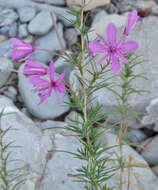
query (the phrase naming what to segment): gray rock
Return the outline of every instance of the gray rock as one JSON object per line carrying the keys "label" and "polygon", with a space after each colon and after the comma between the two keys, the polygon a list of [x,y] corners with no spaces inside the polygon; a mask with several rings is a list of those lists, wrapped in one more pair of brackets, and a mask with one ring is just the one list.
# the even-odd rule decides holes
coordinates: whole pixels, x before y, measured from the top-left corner
{"label": "gray rock", "polygon": [[7,40],[6,36],[4,35],[0,35],[0,43],[5,41],[6,40]]}
{"label": "gray rock", "polygon": [[64,25],[65,26],[67,27],[72,26],[71,22],[69,22],[69,20],[75,22],[76,18],[75,16],[69,13],[69,9],[65,8],[60,8],[58,7],[54,9],[54,12],[57,14],[58,18]]}
{"label": "gray rock", "polygon": [[50,4],[57,5],[65,5],[66,3],[66,1],[64,0],[34,0],[32,1],[38,2]]}
{"label": "gray rock", "polygon": [[97,15],[94,17],[93,22],[93,23],[97,23],[98,22],[103,18],[106,16],[107,16],[107,12],[104,10],[100,10],[102,11],[99,11]]}
{"label": "gray rock", "polygon": [[[41,48],[46,49],[48,49],[53,52],[57,50],[60,51],[61,49],[59,42],[57,38],[55,30],[50,31],[47,35],[46,35],[38,38],[35,42],[35,44]],[[37,60],[44,63],[47,63],[51,60],[53,56],[54,55],[47,51],[42,51],[36,50],[32,57]],[[62,40],[62,42],[64,46],[65,48],[66,46],[66,44],[63,37],[63,27],[61,23],[59,23],[58,26],[59,33]]]}
{"label": "gray rock", "polygon": [[[74,190],[72,189],[79,190],[84,189],[84,183],[79,183],[75,182],[74,183],[72,178],[67,176],[69,174],[74,174],[77,168],[82,166],[83,164],[84,163],[79,160],[68,154],[66,154],[59,152],[55,152],[53,155],[52,159],[49,162],[47,166],[47,177],[45,177],[40,186],[40,190],[50,190],[52,187],[53,185],[54,189],[62,190],[60,189],[69,190]],[[56,134],[54,137],[54,145],[57,150],[64,150],[68,151],[75,152],[78,147],[79,149],[79,144],[72,139],[67,137],[60,134]],[[64,163],[63,161],[64,159]]]}
{"label": "gray rock", "polygon": [[[131,183],[129,190],[135,190],[135,187],[142,190],[148,190],[149,185],[149,183],[152,190],[157,190],[158,183],[158,179],[151,170],[148,166],[147,162],[135,151],[130,147],[127,145],[128,146],[123,146],[123,156],[124,160],[127,164],[130,162],[135,165],[140,165],[143,167],[133,167],[131,168],[130,179],[130,185]],[[102,135],[100,138],[103,147],[115,146],[115,148],[110,149],[112,150],[107,150],[106,153],[109,154],[110,159],[115,160],[113,161],[108,163],[108,167],[111,168],[114,166],[118,166],[118,163],[114,161],[117,160],[120,155],[119,153],[118,138],[117,136],[111,133],[102,133]],[[111,188],[112,187],[119,182],[120,172],[118,171],[116,171],[114,175],[111,179],[107,181],[107,186],[108,184]],[[128,182],[128,175],[129,169],[128,167],[124,169],[123,177],[124,181],[123,186],[123,190],[127,190]]]}
{"label": "gray rock", "polygon": [[26,43],[34,44],[34,36],[32,35],[28,35],[27,37],[22,40]]}
{"label": "gray rock", "polygon": [[47,121],[40,122],[36,122],[36,125],[42,130],[48,130],[52,129],[51,131],[54,133],[60,133],[64,135],[68,134],[69,132],[63,128],[65,127],[65,128],[67,127],[67,123],[66,122],[56,121],[51,120],[47,120]]}
{"label": "gray rock", "polygon": [[82,128],[80,127],[82,127],[83,119],[80,114],[74,111],[71,112],[66,116],[65,121],[68,125],[74,125],[75,121],[78,123],[78,127]]}
{"label": "gray rock", "polygon": [[141,11],[145,11],[148,14],[153,14],[158,15],[158,6],[154,0],[147,1],[145,0],[132,0],[128,1],[124,0],[122,3],[122,5],[126,10],[130,11],[132,9],[130,8],[136,9]]}
{"label": "gray rock", "polygon": [[[11,126],[15,129],[16,127],[16,130],[11,130],[8,132],[3,140],[3,143],[16,142],[13,144],[19,146],[19,148],[15,148],[12,152],[12,156],[10,159],[14,159],[19,161],[13,163],[13,164],[9,163],[9,170],[13,169],[16,167],[18,168],[23,167],[25,171],[27,170],[26,180],[24,182],[24,186],[26,185],[27,187],[27,180],[29,181],[28,177],[30,174],[34,180],[34,175],[36,176],[36,180],[38,179],[43,171],[46,161],[46,156],[48,152],[48,151],[52,149],[52,144],[51,137],[47,136],[43,134],[42,133],[32,121],[23,114],[13,105],[12,101],[2,96],[0,98],[0,108],[1,112],[5,107],[4,113],[8,114],[7,116],[3,117],[2,116],[1,123],[2,130],[7,128]],[[29,188],[25,188],[23,189],[30,190]]]}
{"label": "gray rock", "polygon": [[15,102],[17,98],[17,91],[14,87],[10,86],[7,91],[4,91],[4,95],[11,99]]}
{"label": "gray rock", "polygon": [[0,43],[0,57],[3,57],[10,58],[10,54],[12,50],[12,46],[10,42],[10,40],[7,40]]}
{"label": "gray rock", "polygon": [[59,57],[55,63],[56,72],[60,74],[64,71],[66,71],[66,73],[64,79],[66,82],[67,84],[69,82],[69,78],[70,74],[72,71],[74,67],[74,65],[72,63],[66,62],[64,58],[63,57]]}
{"label": "gray rock", "polygon": [[152,166],[152,170],[158,177],[158,165],[157,165],[153,167]]}
{"label": "gray rock", "polygon": [[68,128],[69,124],[73,124],[69,122],[64,121],[66,122],[57,121],[49,120],[42,122],[36,122],[36,124],[38,127],[39,128],[43,131],[48,131],[46,130],[50,131],[51,134],[53,131],[53,134],[59,133],[64,136],[70,136],[72,140],[73,139],[75,142],[76,140],[75,136],[72,136],[75,134],[71,131],[67,130],[67,126]]}
{"label": "gray rock", "polygon": [[10,27],[9,32],[9,37],[16,37],[17,35],[17,23],[13,23]]}
{"label": "gray rock", "polygon": [[[83,8],[87,11],[93,9],[97,7],[104,6],[110,3],[111,0],[96,0],[98,1],[94,0],[85,0],[86,6]],[[77,9],[79,7],[73,6],[77,4],[77,5],[81,5],[81,1],[79,0],[67,0],[67,5],[71,7],[73,7]]]}
{"label": "gray rock", "polygon": [[24,65],[21,65],[19,69],[19,76],[18,74],[19,82],[18,87],[23,100],[30,113],[36,117],[37,117],[40,119],[52,119],[61,115],[69,110],[69,106],[64,103],[65,102],[69,102],[69,99],[67,95],[65,94],[60,94],[61,105],[60,103],[60,106],[57,102],[57,100],[54,91],[52,93],[51,97],[50,97],[43,103],[39,106],[36,104],[38,104],[40,99],[37,94],[37,93],[34,92],[34,88],[32,84],[30,82],[29,84],[28,78],[23,75],[23,69]]}
{"label": "gray rock", "polygon": [[53,26],[53,24],[50,13],[49,11],[41,11],[41,12],[37,14],[35,18],[29,23],[28,28],[29,32],[32,34],[39,35],[43,35],[49,32],[50,30]]}
{"label": "gray rock", "polygon": [[64,18],[68,18],[66,19],[71,20],[75,21],[75,16],[69,13],[69,9],[61,7],[52,6],[47,4],[37,3],[33,2],[30,0],[6,0],[8,1],[4,0],[1,0],[0,2],[0,6],[8,7],[17,9],[18,8],[26,6],[27,7],[33,7],[39,9],[37,10],[51,11],[55,11],[53,12],[57,14],[58,15],[62,15],[59,18],[63,23],[65,26],[71,26],[71,23]]}
{"label": "gray rock", "polygon": [[147,136],[145,135],[146,134],[141,131],[142,130],[135,129],[129,129],[129,127],[125,135],[125,139],[131,142],[138,142],[136,143],[141,142],[147,139]]}
{"label": "gray rock", "polygon": [[5,84],[9,77],[11,73],[11,69],[13,69],[13,64],[10,60],[3,57],[0,57],[0,87],[1,87]]}
{"label": "gray rock", "polygon": [[64,34],[66,40],[69,46],[70,47],[77,42],[78,35],[77,34],[76,30],[73,28],[70,28],[66,29],[66,30]]}
{"label": "gray rock", "polygon": [[156,138],[150,138],[143,142],[142,143],[141,145],[145,146],[145,148],[142,152],[141,150],[141,154],[146,161],[151,165],[153,166],[158,164],[158,145],[157,147],[158,141],[158,136],[154,137]]}
{"label": "gray rock", "polygon": [[7,26],[0,27],[0,34],[7,36],[9,35],[10,26],[7,25]]}
{"label": "gray rock", "polygon": [[[27,170],[27,176],[25,176],[25,180],[21,189],[19,190],[33,190],[38,187],[39,190],[49,190],[53,187],[59,190],[69,190],[73,189],[78,190],[84,189],[84,183],[78,183],[72,181],[74,180],[66,175],[68,174],[74,174],[77,168],[84,165],[84,163],[70,155],[66,153],[54,151],[55,150],[64,150],[70,152],[76,152],[76,150],[80,145],[78,141],[59,132],[52,130],[47,130],[43,128],[36,124],[22,113],[13,105],[12,101],[2,96],[0,98],[0,110],[1,112],[5,106],[5,111],[6,115],[1,120],[1,126],[3,130],[11,126],[16,126],[16,130],[10,130],[6,135],[6,137],[3,142],[7,143],[11,141],[15,141],[15,144],[20,147],[12,150],[12,155],[14,159],[19,160],[15,163],[10,165],[10,169],[17,167],[22,167]],[[136,153],[133,149],[128,146],[123,146],[124,157],[127,163],[131,157],[133,164],[142,164],[145,168],[134,167],[131,172],[130,179],[131,185],[129,190],[135,190],[135,186],[142,190],[148,190],[148,185],[150,182],[150,188],[153,190],[157,190],[158,182],[157,178],[147,166],[147,163],[143,160],[141,156]],[[108,151],[108,153],[114,161],[110,161],[107,166],[111,169],[111,167],[119,163],[114,162],[119,153],[117,137],[111,133],[103,134],[101,139],[103,147],[116,146],[116,147]],[[108,182],[109,187],[119,183],[119,172],[115,172],[115,175]],[[61,126],[61,128],[64,124],[56,122],[51,122],[46,125],[52,127]],[[127,167],[124,174],[124,178],[125,180],[128,172],[128,168]],[[123,190],[127,190],[127,180],[123,186]],[[15,114],[7,114],[12,112]],[[40,124],[43,125],[44,123]]]}
{"label": "gray rock", "polygon": [[35,16],[37,10],[35,9],[37,8],[29,7],[20,7],[19,9],[18,7],[18,12],[21,24],[22,23],[23,23],[31,21]]}
{"label": "gray rock", "polygon": [[24,38],[28,36],[27,25],[28,24],[22,24],[20,25],[18,30],[19,34],[18,33],[19,38]]}
{"label": "gray rock", "polygon": [[158,132],[158,116],[157,118],[158,114],[158,98],[154,99],[153,99],[146,108],[146,114],[142,119],[142,125],[144,125],[148,127],[149,125],[151,126],[152,124],[152,129]]}
{"label": "gray rock", "polygon": [[[10,165],[9,169],[13,169],[16,167],[23,167],[27,172],[22,188],[18,190],[34,190],[36,186],[40,190],[51,190],[52,186],[59,190],[65,189],[66,190],[75,189],[77,190],[84,189],[84,184],[80,183],[74,183],[72,179],[66,175],[74,173],[76,168],[81,166],[82,162],[72,157],[71,155],[60,152],[53,151],[56,149],[61,149],[66,151],[75,152],[78,147],[79,149],[79,143],[72,138],[63,135],[59,133],[54,132],[54,130],[43,130],[30,119],[22,113],[13,105],[12,101],[2,96],[0,98],[0,112],[5,106],[5,114],[9,113],[14,112],[14,114],[9,114],[2,118],[1,123],[2,130],[11,126],[15,126],[16,130],[12,130],[7,133],[4,140],[4,143],[7,143],[13,140],[19,148],[12,149],[12,155],[14,159],[19,160],[15,163]],[[58,122],[53,123],[56,125]]]}
{"label": "gray rock", "polygon": [[0,26],[4,26],[9,25],[13,23],[18,19],[18,15],[17,14],[14,10],[10,9],[2,9],[0,12]]}

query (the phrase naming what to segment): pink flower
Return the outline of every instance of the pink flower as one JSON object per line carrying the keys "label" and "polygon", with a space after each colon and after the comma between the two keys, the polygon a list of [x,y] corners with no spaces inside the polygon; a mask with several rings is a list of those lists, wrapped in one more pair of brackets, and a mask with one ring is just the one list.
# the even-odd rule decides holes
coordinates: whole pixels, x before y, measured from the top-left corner
{"label": "pink flower", "polygon": [[40,76],[35,76],[31,77],[29,81],[36,87],[35,91],[39,92],[40,101],[38,105],[39,105],[44,102],[47,98],[51,96],[52,91],[53,89],[56,95],[58,104],[60,104],[60,98],[59,94],[61,93],[65,93],[66,89],[64,83],[60,81],[62,81],[65,75],[65,72],[62,73],[56,81],[54,78],[55,70],[54,63],[55,62],[51,61],[49,67],[49,77],[50,81],[49,82],[46,80],[40,78]]}
{"label": "pink flower", "polygon": [[128,17],[126,25],[124,32],[125,35],[128,35],[131,31],[137,22],[138,21],[142,20],[141,19],[138,15],[136,10],[133,11],[128,14]]}
{"label": "pink flower", "polygon": [[125,64],[129,64],[128,60],[126,59],[127,53],[136,51],[136,50],[138,47],[138,43],[137,43],[133,41],[129,41],[125,42],[124,35],[121,38],[117,43],[116,41],[117,33],[117,29],[115,25],[112,23],[110,23],[107,28],[106,31],[106,33],[108,40],[104,39],[104,37],[98,34],[97,35],[101,42],[102,43],[96,42],[91,42],[89,45],[90,50],[95,53],[101,53],[105,55],[99,60],[97,64],[100,64],[105,60],[109,58],[111,62],[111,68],[114,74],[118,74],[120,70],[120,60],[124,62]]}
{"label": "pink flower", "polygon": [[33,53],[34,49],[32,45],[25,43],[22,41],[16,38],[12,38],[11,41],[12,45],[13,43],[13,48],[14,48],[12,52],[11,51],[11,55],[12,59],[16,61],[17,62],[22,58],[32,53]]}
{"label": "pink flower", "polygon": [[30,60],[26,60],[26,65],[24,66],[23,73],[25,76],[39,75],[40,76],[46,75],[48,73],[48,69],[45,67],[39,64],[38,62]]}

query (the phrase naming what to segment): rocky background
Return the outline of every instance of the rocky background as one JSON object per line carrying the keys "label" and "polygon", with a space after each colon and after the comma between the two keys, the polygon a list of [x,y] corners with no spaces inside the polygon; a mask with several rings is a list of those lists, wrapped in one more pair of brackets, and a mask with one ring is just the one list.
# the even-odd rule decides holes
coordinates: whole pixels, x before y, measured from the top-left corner
{"label": "rocky background", "polygon": [[[0,0],[0,104],[0,111],[4,108],[6,113],[15,112],[13,115],[8,115],[2,118],[2,129],[10,125],[20,130],[9,132],[6,140],[15,140],[17,145],[23,147],[14,153],[14,157],[21,160],[20,165],[26,167],[28,173],[26,181],[22,190],[33,190],[38,188],[40,190],[69,190],[73,189],[78,190],[84,189],[83,184],[72,183],[73,179],[67,175],[73,173],[77,167],[82,164],[68,155],[52,151],[55,149],[62,149],[74,152],[79,145],[75,139],[66,135],[70,135],[65,131],[60,129],[46,130],[46,128],[55,127],[62,127],[69,124],[68,118],[78,118],[82,123],[82,120],[75,110],[71,110],[64,102],[70,101],[68,95],[61,96],[62,105],[58,105],[54,94],[44,103],[40,106],[37,106],[39,99],[33,91],[33,87],[22,73],[23,64],[16,63],[11,60],[10,55],[12,47],[10,42],[10,38],[17,37],[31,44],[55,51],[61,51],[56,35],[49,12],[53,10],[56,14],[56,18],[61,38],[65,48],[69,51],[76,51],[74,45],[78,41],[80,36],[79,32],[72,27],[70,23],[65,20],[64,17],[74,20],[74,17],[67,12],[72,4],[80,0]],[[136,72],[145,72],[148,80],[140,80],[134,85],[151,92],[140,96],[132,97],[130,100],[131,106],[136,110],[144,113],[140,121],[132,119],[129,124],[129,128],[126,135],[126,139],[132,142],[136,142],[146,147],[144,150],[134,150],[130,147],[126,147],[124,151],[126,156],[132,155],[135,162],[149,164],[150,168],[146,169],[135,168],[133,172],[135,177],[132,178],[132,185],[131,190],[148,190],[149,186],[153,190],[158,190],[158,157],[158,64],[158,0],[91,0],[86,9],[88,13],[87,28],[92,28],[97,32],[104,35],[106,26],[110,21],[115,23],[121,32],[122,31],[129,11],[137,9],[140,16],[143,17],[143,21],[136,26],[130,37],[139,43],[140,47],[138,51],[138,55],[143,55],[144,62]],[[60,73],[66,69],[65,82],[73,81],[74,89],[78,87],[75,78],[76,71],[71,63],[65,63],[63,59],[54,57],[57,72]],[[102,89],[93,95],[98,99],[94,104],[103,104],[103,111],[115,105],[112,96]],[[36,51],[31,58],[47,65],[53,57],[49,52]],[[102,138],[103,146],[111,145],[116,143],[114,134],[110,133]],[[118,182],[118,176],[111,181],[111,184]],[[95,39],[95,33],[91,33],[89,37]],[[19,73],[11,72],[13,68],[19,70]]]}

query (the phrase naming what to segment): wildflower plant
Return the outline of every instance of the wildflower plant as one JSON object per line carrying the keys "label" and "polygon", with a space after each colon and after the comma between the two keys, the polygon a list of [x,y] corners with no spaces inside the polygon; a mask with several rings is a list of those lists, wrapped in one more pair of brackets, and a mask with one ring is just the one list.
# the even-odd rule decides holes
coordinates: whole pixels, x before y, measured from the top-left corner
{"label": "wildflower plant", "polygon": [[[127,128],[128,118],[132,115],[136,117],[138,114],[132,111],[128,102],[129,97],[134,93],[142,93],[143,91],[134,88],[132,84],[133,81],[140,77],[144,78],[144,74],[135,74],[134,69],[139,63],[134,53],[138,48],[138,43],[134,41],[126,41],[126,38],[134,27],[137,21],[141,20],[136,11],[132,11],[128,16],[124,31],[120,39],[116,42],[117,32],[117,28],[113,23],[109,23],[106,32],[107,40],[99,34],[97,34],[98,41],[89,42],[88,35],[88,31],[86,28],[86,17],[84,14],[85,0],[81,0],[81,5],[77,5],[77,10],[73,9],[69,12],[76,17],[76,21],[70,20],[69,21],[80,33],[80,43],[75,44],[79,54],[72,53],[67,54],[61,40],[53,13],[51,13],[52,19],[62,51],[60,55],[68,62],[73,63],[78,71],[78,75],[76,77],[81,87],[74,91],[72,85],[73,84],[64,84],[63,79],[65,75],[65,70],[56,80],[55,75],[55,66],[52,60],[48,68],[35,61],[30,59],[26,59],[23,74],[28,77],[29,82],[35,87],[35,93],[37,93],[40,99],[39,106],[50,97],[52,93],[56,93],[57,101],[60,105],[60,93],[64,93],[67,91],[71,99],[70,107],[77,110],[83,121],[81,123],[76,117],[74,120],[70,118],[70,124],[64,128],[77,138],[80,143],[80,147],[74,152],[65,152],[70,154],[77,159],[81,160],[85,163],[75,171],[77,172],[68,176],[73,178],[74,180],[84,184],[85,190],[107,190],[118,189],[122,190],[124,182],[123,180],[124,170],[128,165],[124,159],[123,152],[123,145],[131,143],[125,143],[124,138]],[[118,135],[120,152],[118,156],[118,165],[109,168],[109,162],[113,161],[106,153],[109,149],[112,150],[116,146],[107,147],[103,147],[99,137],[103,134],[107,132],[110,128],[107,124],[111,117],[106,113],[101,113],[102,105],[92,106],[92,94],[101,88],[105,88],[113,93],[118,103],[118,106],[112,116],[120,115],[120,122],[115,123],[113,127],[119,127],[119,131]],[[12,41],[14,49],[11,55],[14,60],[17,61],[32,53],[36,48],[17,39],[13,38]],[[118,169],[120,172],[120,178],[119,187],[115,183],[113,188],[108,186],[108,182],[113,176]],[[86,60],[93,60],[96,54],[103,54],[103,57],[95,64],[94,64]],[[118,76],[120,83],[115,84],[111,84],[111,78]],[[110,77],[106,76],[111,69],[114,75]],[[121,93],[119,93],[112,87],[119,86]],[[92,77],[86,78],[86,72]],[[58,55],[55,51],[51,53]],[[43,50],[51,52],[50,50],[45,49]],[[43,76],[48,76],[46,80]]]}

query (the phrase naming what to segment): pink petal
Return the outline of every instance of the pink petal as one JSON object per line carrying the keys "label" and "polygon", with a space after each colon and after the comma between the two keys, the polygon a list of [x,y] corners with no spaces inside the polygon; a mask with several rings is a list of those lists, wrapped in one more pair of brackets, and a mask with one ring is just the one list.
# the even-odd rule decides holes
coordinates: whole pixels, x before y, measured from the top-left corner
{"label": "pink petal", "polygon": [[126,52],[133,52],[137,50],[139,46],[137,42],[133,41],[128,41],[126,42],[120,46],[120,48],[123,53]]}
{"label": "pink petal", "polygon": [[58,91],[56,89],[55,92],[57,99],[58,104],[60,104],[60,96]]}
{"label": "pink petal", "polygon": [[29,82],[33,84],[34,86],[39,87],[48,87],[49,89],[50,83],[49,82],[43,79],[42,79],[38,76],[32,76],[34,77],[30,77]]}
{"label": "pink petal", "polygon": [[107,47],[108,45],[108,43],[103,36],[97,33],[96,34],[99,40],[103,42]]}
{"label": "pink petal", "polygon": [[50,97],[49,92],[48,92],[41,94],[40,96],[39,94],[40,99],[40,103],[39,101],[38,106],[43,103],[46,99]]}
{"label": "pink petal", "polygon": [[128,35],[139,19],[139,16],[137,15],[137,11],[135,10],[133,11],[128,14],[128,18],[125,29],[124,33],[127,35]]}
{"label": "pink petal", "polygon": [[45,67],[39,64],[38,62],[30,60],[27,60],[25,61],[26,63],[23,70],[23,74],[27,76],[36,75],[46,75],[48,71],[49,70]]}
{"label": "pink petal", "polygon": [[51,61],[49,66],[49,70],[50,80],[53,81],[54,81],[54,77],[55,69],[54,63],[55,62]]}
{"label": "pink petal", "polygon": [[16,61],[17,62],[21,59],[27,55],[28,55],[28,51],[24,50],[19,50],[21,51],[17,50],[13,50],[11,53],[11,55],[12,59]]}
{"label": "pink petal", "polygon": [[65,84],[63,83],[59,83],[57,87],[57,90],[61,93],[65,93],[66,89]]}
{"label": "pink petal", "polygon": [[124,33],[118,41],[116,45],[116,47],[119,47],[123,42],[124,44],[125,38],[126,40],[126,35]]}
{"label": "pink petal", "polygon": [[11,43],[12,43],[14,48],[21,46],[25,46],[25,43],[22,41],[16,38],[11,38]]}
{"label": "pink petal", "polygon": [[114,74],[118,74],[120,71],[120,63],[117,57],[113,56],[112,57],[111,68]]}
{"label": "pink petal", "polygon": [[66,72],[64,71],[63,73],[58,76],[60,77],[56,80],[57,84],[58,82],[63,80],[64,77]]}
{"label": "pink petal", "polygon": [[90,50],[95,53],[105,53],[107,49],[106,48],[106,47],[98,42],[91,42],[89,45]]}
{"label": "pink petal", "polygon": [[45,67],[41,65],[39,65],[41,64],[36,61],[30,60],[28,59],[25,61],[29,67],[40,68],[47,68]]}
{"label": "pink petal", "polygon": [[125,56],[120,53],[117,54],[120,59],[126,64],[129,64],[128,60],[124,57]]}
{"label": "pink petal", "polygon": [[106,32],[108,39],[108,40],[113,46],[116,41],[117,34],[117,30],[116,26],[112,23],[109,23],[107,29],[106,28]]}
{"label": "pink petal", "polygon": [[35,67],[37,68],[33,67],[29,67],[28,65],[25,65],[23,70],[23,74],[26,76],[40,75],[40,76],[48,74],[47,73],[47,69],[43,68],[39,68]]}

